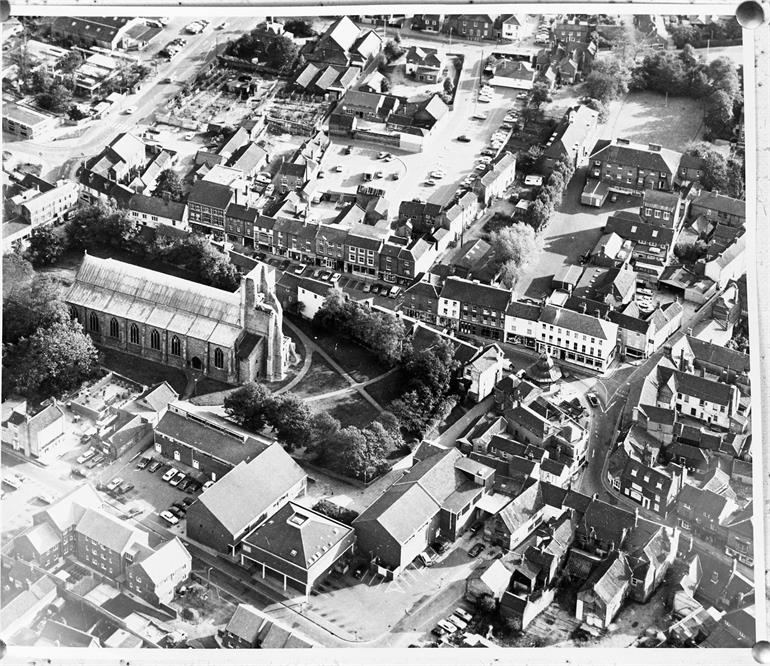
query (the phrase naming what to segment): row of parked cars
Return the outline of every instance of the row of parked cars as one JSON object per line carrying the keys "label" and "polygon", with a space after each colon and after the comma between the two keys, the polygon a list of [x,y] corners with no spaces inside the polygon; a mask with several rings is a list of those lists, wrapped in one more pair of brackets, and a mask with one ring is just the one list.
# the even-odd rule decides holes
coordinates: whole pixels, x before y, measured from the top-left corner
{"label": "row of parked cars", "polygon": [[143,456],[136,465],[136,469],[141,470],[146,468],[148,472],[154,473],[161,469],[162,480],[182,491],[191,494],[199,492],[213,485],[213,481],[209,481],[202,483],[196,479],[188,476],[182,471],[177,469],[171,465],[167,465],[156,459],[150,456]]}
{"label": "row of parked cars", "polygon": [[188,497],[176,501],[166,510],[159,513],[159,516],[170,525],[176,525],[180,520],[186,516],[187,509],[196,501],[194,498]]}
{"label": "row of parked cars", "polygon": [[458,606],[448,618],[439,620],[437,624],[432,630],[432,634],[440,638],[444,638],[465,630],[473,619],[471,613]]}

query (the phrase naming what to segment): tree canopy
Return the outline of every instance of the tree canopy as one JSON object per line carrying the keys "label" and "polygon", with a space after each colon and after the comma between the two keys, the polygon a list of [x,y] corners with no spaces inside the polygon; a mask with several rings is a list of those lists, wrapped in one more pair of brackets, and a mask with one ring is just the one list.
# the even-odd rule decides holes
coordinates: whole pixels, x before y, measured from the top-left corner
{"label": "tree canopy", "polygon": [[63,253],[65,248],[63,239],[49,226],[44,226],[33,229],[30,237],[27,255],[32,263],[36,266],[46,266],[55,263]]}
{"label": "tree canopy", "polygon": [[178,174],[172,169],[166,169],[160,172],[158,177],[154,194],[157,196],[161,196],[166,193],[174,200],[180,200],[183,193],[182,183]]}
{"label": "tree canopy", "polygon": [[66,230],[69,245],[74,248],[88,250],[100,247],[125,247],[135,239],[138,232],[138,225],[129,218],[125,211],[113,205],[98,201],[96,203],[78,208],[73,217],[67,225]]}

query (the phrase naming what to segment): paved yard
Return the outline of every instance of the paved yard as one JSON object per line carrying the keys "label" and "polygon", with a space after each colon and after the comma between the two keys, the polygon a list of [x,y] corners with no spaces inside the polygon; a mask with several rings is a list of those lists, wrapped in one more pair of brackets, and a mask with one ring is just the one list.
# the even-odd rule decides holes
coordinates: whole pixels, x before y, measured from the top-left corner
{"label": "paved yard", "polygon": [[601,209],[580,204],[580,196],[585,181],[583,169],[579,169],[572,178],[566,191],[560,208],[553,213],[548,226],[544,233],[544,248],[540,255],[532,259],[526,267],[524,274],[515,287],[516,295],[534,298],[542,298],[550,292],[551,279],[561,266],[566,263],[577,264],[580,256],[591,249],[599,239],[610,213],[620,210],[638,211],[641,202],[639,197],[621,195],[614,204],[608,200]]}

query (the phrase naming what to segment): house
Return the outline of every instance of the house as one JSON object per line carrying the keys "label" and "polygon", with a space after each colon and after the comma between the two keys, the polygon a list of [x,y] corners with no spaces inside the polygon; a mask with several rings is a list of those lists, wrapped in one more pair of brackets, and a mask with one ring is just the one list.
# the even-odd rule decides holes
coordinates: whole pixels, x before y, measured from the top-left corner
{"label": "house", "polygon": [[26,400],[15,406],[8,418],[2,424],[2,442],[28,458],[45,459],[51,458],[60,453],[61,447],[64,443],[64,436],[66,425],[64,408],[54,399],[51,403],[36,412],[30,412]]}
{"label": "house", "polygon": [[588,42],[592,32],[596,31],[596,24],[576,19],[573,21],[568,21],[558,22],[552,25],[552,32],[555,39],[561,42]]}
{"label": "house", "polygon": [[749,502],[744,508],[737,511],[727,518],[725,524],[727,535],[725,546],[725,553],[729,556],[736,559],[747,566],[752,567],[754,562],[753,502]]}
{"label": "house", "polygon": [[493,86],[527,91],[532,89],[537,78],[537,71],[526,61],[517,61],[505,59],[496,64],[494,68],[494,75],[488,83]]}
{"label": "house", "polygon": [[646,276],[660,277],[665,267],[671,259],[677,235],[675,230],[666,226],[644,222],[638,215],[622,211],[609,217],[604,230],[606,234],[616,234],[625,241],[629,242],[632,248],[632,257],[634,268],[637,272]]}
{"label": "house", "polygon": [[478,194],[482,202],[487,206],[495,199],[503,197],[507,189],[512,185],[515,180],[516,174],[516,158],[514,154],[506,151],[492,164],[492,169],[483,175],[475,184],[474,189]]}
{"label": "house", "polygon": [[681,222],[684,217],[683,210],[685,206],[683,201],[677,193],[668,192],[660,190],[645,190],[642,204],[640,208],[640,217],[645,221],[654,224],[668,227],[677,230]]}
{"label": "house", "polygon": [[244,205],[232,203],[227,208],[225,212],[225,234],[228,241],[239,243],[247,247],[254,247],[255,239],[255,225],[257,220],[260,216],[259,209]]}
{"label": "house", "polygon": [[192,230],[197,232],[221,237],[225,224],[225,214],[229,205],[235,201],[235,194],[229,186],[203,180],[199,180],[192,187],[187,200],[188,210],[188,217]]}
{"label": "house", "polygon": [[24,221],[34,227],[63,221],[76,206],[79,199],[79,185],[75,182],[60,180],[55,187],[40,193],[21,204],[20,209],[21,216]]}
{"label": "house", "polygon": [[656,144],[638,144],[622,138],[617,138],[611,141],[604,139],[597,141],[590,153],[587,177],[605,183],[611,191],[626,194],[643,194],[647,189],[671,191],[682,154]]}
{"label": "house", "polygon": [[307,319],[312,320],[320,309],[332,288],[328,282],[321,281],[310,278],[300,277],[297,286],[297,301],[301,306],[301,315]]}
{"label": "house", "polygon": [[[304,494],[308,477],[280,445],[272,444],[249,460],[244,460],[236,465],[220,479],[201,494],[198,500],[188,509],[186,527],[188,536],[217,550],[235,555],[238,545],[247,534],[290,501]],[[248,498],[248,501],[233,502],[233,497]]]}
{"label": "house", "polygon": [[301,53],[305,60],[310,63],[345,67],[353,65],[358,66],[363,66],[379,53],[382,47],[382,39],[376,31],[360,29],[347,15],[333,21],[316,42],[306,44]]}
{"label": "house", "polygon": [[405,55],[405,73],[419,81],[429,83],[437,83],[443,72],[445,67],[442,55],[438,53],[437,49],[418,46],[411,46],[407,51]]}
{"label": "house", "polygon": [[[11,638],[18,632],[31,627],[37,619],[57,600],[58,590],[54,577],[47,575],[36,575],[30,570],[31,575],[23,584],[25,589],[9,599],[10,594],[5,597],[0,613],[0,625],[5,635]],[[12,643],[16,641],[8,641]]]}
{"label": "house", "polygon": [[509,586],[511,579],[511,572],[500,559],[493,559],[484,565],[473,570],[466,580],[465,599],[474,604],[481,598],[485,596],[491,597],[496,601],[500,601]]}
{"label": "house", "polygon": [[293,82],[296,87],[312,94],[328,95],[333,99],[339,99],[355,82],[361,73],[361,68],[356,66],[347,67],[340,65],[327,65],[308,62],[299,72]]}
{"label": "house", "polygon": [[548,174],[552,172],[556,163],[564,160],[576,168],[588,158],[588,152],[596,130],[598,119],[598,112],[584,105],[577,105],[566,112],[561,122],[549,139],[543,154],[543,171]]}
{"label": "house", "polygon": [[58,123],[57,117],[47,115],[26,107],[4,101],[2,109],[2,127],[3,131],[19,137],[24,140],[43,140],[48,137]]}
{"label": "house", "polygon": [[257,648],[270,649],[293,648],[310,648],[314,645],[307,639],[276,622],[249,604],[239,603],[234,613],[222,631],[221,642],[223,647],[234,649],[250,649]]}
{"label": "house", "polygon": [[577,312],[558,306],[548,304],[542,307],[534,330],[535,348],[540,352],[546,352],[555,359],[570,362],[588,369],[600,372],[604,372],[614,358],[617,350],[617,324],[605,319],[583,312]]}
{"label": "house", "polygon": [[431,242],[425,237],[418,237],[411,240],[397,236],[390,236],[380,248],[379,257],[379,278],[386,282],[400,284],[410,284],[416,276],[427,272],[433,264],[437,256],[436,244]]}
{"label": "house", "polygon": [[[490,541],[495,545],[499,545],[506,550],[512,550],[522,543],[540,524],[544,518],[542,510],[544,506],[539,483],[535,482],[529,485],[494,516],[492,523],[485,530],[485,537],[489,536]],[[521,461],[530,462],[525,459]]]}
{"label": "house", "polygon": [[259,170],[263,168],[268,162],[268,155],[266,151],[255,143],[250,142],[234,151],[228,162],[229,167],[240,170],[248,178],[255,176]]}
{"label": "house", "polygon": [[539,336],[539,327],[537,323],[540,317],[541,306],[521,301],[512,301],[507,308],[505,316],[505,342],[523,344],[531,348],[536,347],[536,340]]}
{"label": "house", "polygon": [[504,40],[515,41],[520,39],[521,33],[521,19],[513,15],[501,15],[495,23],[499,24],[500,38]]}
{"label": "house", "polygon": [[720,495],[710,490],[702,489],[689,484],[685,484],[677,499],[677,511],[678,523],[680,527],[724,548],[727,540],[727,531],[725,527],[728,518],[737,508],[736,503],[727,496]]}
{"label": "house", "polygon": [[702,216],[713,223],[722,223],[734,227],[741,227],[745,225],[746,218],[745,201],[733,198],[715,191],[702,191],[699,195],[692,199],[689,215],[692,220],[696,220]]}
{"label": "house", "polygon": [[164,543],[149,553],[143,548],[138,548],[136,553],[127,553],[125,557],[127,563],[125,575],[127,589],[155,606],[159,604],[168,604],[174,599],[176,588],[189,578],[192,567],[192,557],[178,537]]}
{"label": "house", "polygon": [[412,24],[412,29],[428,32],[438,33],[442,30],[444,18],[444,14],[423,14],[421,15],[415,15]]}
{"label": "house", "polygon": [[156,197],[138,193],[131,196],[126,209],[128,217],[141,225],[156,228],[160,225],[170,226],[189,231],[187,207],[185,203],[173,201],[167,198]]}
{"label": "house", "polygon": [[432,324],[436,323],[438,310],[439,292],[435,284],[425,280],[420,280],[405,289],[399,306],[406,316],[416,319],[420,321]]}
{"label": "house", "polygon": [[572,290],[572,295],[577,298],[582,299],[586,302],[591,301],[604,303],[614,310],[628,305],[635,298],[636,290],[637,274],[627,263],[618,268],[595,267],[589,266],[582,270],[582,274]]}
{"label": "house", "polygon": [[484,348],[466,364],[463,370],[463,377],[468,383],[468,397],[477,403],[483,400],[493,392],[495,386],[501,379],[504,371],[509,366],[502,349],[496,344],[492,344]]}
{"label": "house", "polygon": [[473,40],[482,40],[495,39],[494,20],[488,15],[458,15],[456,16],[447,16],[444,22],[443,28],[443,32],[460,37]]}
{"label": "house", "polygon": [[600,565],[596,567],[577,594],[576,612],[575,617],[589,625],[604,629],[610,624],[619,611],[626,596],[632,575],[631,569],[624,553],[614,550]]}
{"label": "house", "polygon": [[618,326],[618,351],[623,357],[647,358],[661,348],[666,341],[676,332],[680,329],[683,313],[682,305],[677,301],[658,305],[653,313],[645,319],[615,311],[609,312],[609,319]]}
{"label": "house", "polygon": [[719,382],[693,374],[666,367],[657,366],[658,389],[657,406],[673,408],[681,415],[721,428],[729,429],[732,417],[737,416],[741,394],[736,386]]}
{"label": "house", "polygon": [[502,341],[504,337],[505,321],[505,314],[512,297],[510,290],[483,284],[473,281],[450,276],[445,282],[440,292],[438,306],[438,317],[440,323],[448,325],[462,333]]}
{"label": "house", "polygon": [[702,266],[703,275],[716,283],[719,289],[724,288],[729,282],[737,280],[741,276],[746,273],[746,234],[741,234],[734,242],[714,256],[699,260],[699,266]]}
{"label": "house", "polygon": [[490,489],[494,478],[494,469],[466,457],[454,447],[432,455],[416,464],[368,507],[353,523],[357,535],[359,552],[366,555],[380,568],[383,576],[396,577],[432,542],[440,536],[453,540],[469,526],[473,519],[477,504]]}
{"label": "house", "polygon": [[144,23],[142,18],[115,17],[58,17],[51,26],[52,35],[57,38],[81,45],[87,48],[95,46],[111,50],[124,49],[135,43],[130,36],[131,30]]}
{"label": "house", "polygon": [[696,372],[704,372],[711,378],[725,378],[732,383],[736,382],[740,385],[749,386],[750,360],[749,354],[740,352],[691,335],[685,335],[672,346],[671,358],[681,370],[686,371],[690,369]]}
{"label": "house", "polygon": [[307,597],[316,584],[324,579],[338,562],[353,555],[355,547],[355,534],[352,528],[317,512],[290,501],[242,539],[239,550],[241,564],[252,569],[263,578],[268,576],[279,581],[285,590],[289,586],[302,592]]}

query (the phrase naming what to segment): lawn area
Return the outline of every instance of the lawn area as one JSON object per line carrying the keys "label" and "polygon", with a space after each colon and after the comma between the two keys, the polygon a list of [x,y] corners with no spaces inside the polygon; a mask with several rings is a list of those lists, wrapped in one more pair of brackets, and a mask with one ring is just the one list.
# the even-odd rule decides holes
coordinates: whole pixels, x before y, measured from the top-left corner
{"label": "lawn area", "polygon": [[[100,349],[103,366],[117,373],[144,385],[149,386],[166,381],[182,396],[187,382],[184,371],[156,363],[112,349]],[[220,389],[225,385],[217,383]]]}
{"label": "lawn area", "polygon": [[406,384],[407,377],[406,373],[403,369],[399,368],[392,373],[376,382],[365,387],[366,392],[386,410],[391,401],[401,396]]}
{"label": "lawn area", "polygon": [[683,151],[690,143],[701,139],[703,130],[703,103],[699,100],[683,97],[668,97],[667,102],[665,95],[650,91],[630,92],[624,99],[611,103],[609,116],[607,122],[599,127],[599,136],[604,138],[619,137],[643,144],[654,143],[675,151]]}
{"label": "lawn area", "polygon": [[349,386],[348,382],[335,370],[317,353],[313,353],[310,368],[300,383],[295,386],[292,392],[301,397],[305,398],[343,389]]}
{"label": "lawn area", "polygon": [[370,351],[345,338],[330,332],[315,330],[310,322],[297,317],[291,317],[291,321],[296,325],[328,354],[346,371],[358,382],[363,382],[374,378],[388,370]]}
{"label": "lawn area", "polygon": [[343,427],[352,426],[363,428],[370,424],[378,415],[377,410],[357,393],[353,392],[322,399],[311,403],[312,409],[316,412],[325,412],[338,419]]}

